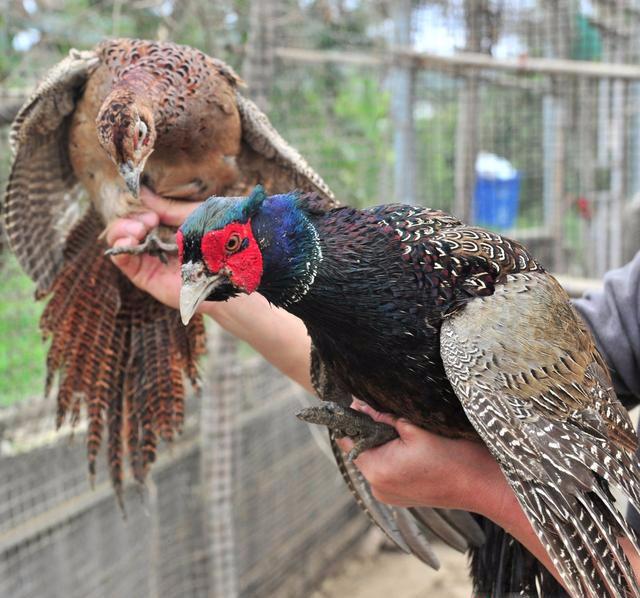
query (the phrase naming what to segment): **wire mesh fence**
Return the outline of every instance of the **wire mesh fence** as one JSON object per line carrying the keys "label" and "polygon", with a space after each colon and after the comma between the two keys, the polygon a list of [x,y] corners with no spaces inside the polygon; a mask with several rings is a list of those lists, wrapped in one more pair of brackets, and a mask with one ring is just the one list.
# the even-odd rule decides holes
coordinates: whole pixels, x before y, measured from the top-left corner
{"label": "wire mesh fence", "polygon": [[[112,34],[156,38],[192,44],[231,63],[247,79],[248,91],[267,111],[276,127],[324,177],[342,202],[361,206],[393,201],[410,201],[448,210],[465,219],[504,231],[528,244],[545,265],[560,272],[594,278],[624,261],[640,247],[637,194],[640,189],[640,80],[639,1],[462,0],[418,1],[264,0],[260,2],[159,1],[42,2],[5,3],[0,38],[0,120],[34,86],[36,79],[72,46],[86,48]],[[302,394],[255,357],[245,358],[228,339],[218,339],[206,368],[211,383],[202,400],[190,400],[186,430],[172,448],[165,447],[145,492],[126,486],[127,519],[118,510],[102,466],[93,491],[87,481],[82,429],[54,432],[54,404],[41,398],[46,350],[39,337],[38,318],[43,306],[33,301],[33,286],[5,250],[0,271],[0,529],[0,596],[300,596],[363,530],[367,522],[358,514],[334,467],[318,449],[307,428],[292,416]],[[0,137],[0,178],[6,180],[9,150],[6,133]]]}
{"label": "wire mesh fence", "polygon": [[308,429],[293,417],[304,393],[259,359],[235,359],[234,341],[212,342],[212,378],[201,398],[192,397],[187,406],[188,420],[181,438],[163,450],[144,489],[129,483],[124,494],[125,513],[120,512],[103,466],[92,488],[88,485],[83,431],[64,429],[56,435],[50,434],[51,404],[40,400],[1,412],[2,438],[0,502],[0,597],[31,598],[35,596],[74,597],[295,596],[305,595],[320,578],[323,571],[363,533],[367,526],[333,464],[319,449]]}

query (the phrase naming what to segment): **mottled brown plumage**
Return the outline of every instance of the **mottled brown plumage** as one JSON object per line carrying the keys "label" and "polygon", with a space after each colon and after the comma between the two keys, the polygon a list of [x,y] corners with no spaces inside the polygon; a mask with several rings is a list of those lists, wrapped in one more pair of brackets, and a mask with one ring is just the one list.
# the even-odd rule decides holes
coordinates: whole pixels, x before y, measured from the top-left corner
{"label": "mottled brown plumage", "polygon": [[68,417],[77,422],[84,403],[89,417],[88,447],[89,469],[93,473],[105,426],[108,432],[108,455],[114,487],[120,492],[123,471],[122,454],[128,452],[134,476],[141,482],[155,457],[158,436],[169,442],[181,428],[184,412],[183,374],[197,386],[197,358],[204,352],[204,329],[201,317],[184,329],[176,311],[164,306],[131,285],[106,256],[102,232],[114,218],[136,212],[142,207],[136,195],[140,181],[162,195],[179,199],[201,200],[212,194],[238,195],[260,182],[275,193],[294,187],[317,191],[328,206],[333,204],[332,194],[322,180],[278,134],[255,105],[239,93],[240,80],[229,66],[192,48],[169,43],[120,39],[103,42],[91,51],[72,53],[49,72],[15,119],[11,134],[14,157],[4,205],[4,224],[10,246],[28,275],[36,282],[38,297],[49,297],[40,325],[45,336],[52,339],[47,361],[47,391],[54,389],[57,372],[58,424]]}

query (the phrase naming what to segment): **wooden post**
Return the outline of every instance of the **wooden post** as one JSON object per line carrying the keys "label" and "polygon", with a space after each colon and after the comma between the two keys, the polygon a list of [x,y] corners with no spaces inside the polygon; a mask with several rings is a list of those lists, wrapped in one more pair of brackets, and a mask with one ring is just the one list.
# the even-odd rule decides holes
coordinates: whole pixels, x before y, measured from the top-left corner
{"label": "wooden post", "polygon": [[[552,268],[558,272],[566,272],[566,259],[564,243],[565,187],[566,162],[567,158],[565,147],[566,143],[565,130],[568,118],[566,105],[567,100],[566,79],[558,74],[553,80],[552,93],[543,98],[543,142],[544,146],[543,195],[544,217],[545,227],[551,231],[553,242]],[[566,6],[562,6],[554,1],[549,0],[544,3],[546,30],[548,35],[545,46],[546,57],[566,58],[568,51],[567,43],[568,33],[565,29],[560,30],[559,24],[568,20],[560,13],[562,9],[566,10]]]}
{"label": "wooden post", "polygon": [[[415,126],[413,113],[414,107],[414,72],[412,66],[405,61],[402,65],[398,60],[394,65],[391,75],[391,114],[394,127],[394,196],[397,201],[412,204],[417,202],[416,183],[416,155]],[[391,4],[393,27],[393,43],[396,48],[411,49],[411,28],[412,6],[411,0],[399,0]]]}
{"label": "wooden post", "polygon": [[597,200],[594,222],[594,243],[596,248],[595,275],[600,277],[606,272],[608,261],[608,246],[607,241],[609,217],[609,136],[610,114],[610,80],[606,79],[598,82],[597,155],[598,189],[596,196]]}
{"label": "wooden post", "polygon": [[[583,78],[578,81],[578,110],[578,168],[581,194],[591,202],[595,199],[596,189],[596,119],[597,93],[597,82]],[[595,261],[596,248],[593,237],[593,216],[591,222],[586,222],[581,218],[581,238],[584,243],[582,254],[580,258],[581,274],[592,275],[592,265]]]}
{"label": "wooden post", "polygon": [[249,94],[256,103],[263,111],[268,112],[271,87],[275,71],[275,22],[278,0],[262,0],[250,2],[249,27],[249,32],[243,69],[243,76],[249,87]]}
{"label": "wooden post", "polygon": [[[458,101],[458,115],[455,145],[454,200],[453,213],[465,222],[473,222],[473,193],[475,181],[475,162],[479,149],[480,130],[479,132],[480,94],[479,71],[469,69],[466,74]],[[466,51],[476,54],[489,53],[499,34],[501,13],[492,10],[487,0],[465,0],[466,42]]]}
{"label": "wooden post", "polygon": [[[623,261],[623,210],[627,192],[625,176],[626,130],[626,118],[625,109],[628,92],[628,84],[621,80],[617,79],[612,82],[611,141],[611,178],[609,246],[610,254],[608,269],[620,267]],[[627,51],[629,44],[629,38],[624,10],[628,2],[624,0],[615,0],[614,27],[615,35],[614,40],[613,57],[616,62],[622,62],[628,58]]]}
{"label": "wooden post", "polygon": [[612,87],[611,158],[610,224],[609,247],[610,258],[606,269],[616,268],[622,265],[623,256],[622,229],[623,207],[626,195],[624,175],[625,149],[625,98],[627,94],[627,84],[620,80],[615,80]]}
{"label": "wooden post", "polygon": [[629,86],[629,94],[627,100],[627,109],[630,116],[629,136],[627,162],[627,188],[630,195],[635,196],[640,190],[640,82],[631,82]]}
{"label": "wooden post", "polygon": [[[627,188],[624,175],[626,148],[626,138],[625,97],[628,92],[625,83],[618,77],[600,81],[598,140],[598,162],[599,182],[598,203],[594,225],[597,251],[597,266],[594,273],[600,276],[608,269],[621,265],[623,258],[623,246],[622,241],[624,210]],[[594,3],[595,12],[592,18],[598,26],[603,37],[604,61],[621,62],[628,59],[627,51],[635,37],[635,30],[628,18],[628,3],[621,0],[611,0],[606,2],[598,0]]]}
{"label": "wooden post", "polygon": [[454,183],[455,191],[453,213],[463,221],[472,222],[472,197],[475,178],[475,158],[478,152],[478,126],[477,119],[478,83],[476,75],[466,76],[458,97],[458,117],[456,129],[455,150],[455,162]]}
{"label": "wooden post", "polygon": [[238,570],[236,564],[235,535],[233,504],[233,457],[235,450],[235,424],[239,392],[240,367],[237,361],[237,339],[216,327],[210,338],[210,354],[215,357],[215,366],[202,397],[201,433],[201,479],[202,493],[206,496],[204,520],[209,577],[209,595],[213,598],[235,598],[239,597]]}
{"label": "wooden post", "polygon": [[555,142],[555,150],[556,160],[553,171],[553,195],[554,199],[552,217],[552,236],[554,240],[553,267],[556,272],[566,272],[566,258],[564,244],[565,189],[566,158],[565,145],[565,122],[567,118],[564,101],[559,101],[556,108],[556,116],[555,125],[556,129]]}

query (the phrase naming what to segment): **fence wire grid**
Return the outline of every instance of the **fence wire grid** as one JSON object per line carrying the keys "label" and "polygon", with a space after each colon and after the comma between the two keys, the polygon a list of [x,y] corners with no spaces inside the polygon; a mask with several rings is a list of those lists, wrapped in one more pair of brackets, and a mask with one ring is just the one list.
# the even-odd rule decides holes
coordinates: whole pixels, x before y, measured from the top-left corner
{"label": "fence wire grid", "polygon": [[[547,267],[559,273],[595,278],[628,260],[639,248],[640,134],[640,0],[368,0],[184,0],[73,0],[0,0],[0,123],[0,182],[6,182],[9,160],[6,122],[43,73],[72,47],[87,48],[109,36],[158,38],[190,44],[233,65],[248,83],[246,92],[268,113],[274,125],[324,177],[342,203],[363,206],[395,201],[411,202],[448,210],[465,220],[492,227],[526,243]],[[88,485],[82,429],[54,431],[54,405],[42,397],[46,351],[37,328],[42,305],[33,300],[33,286],[4,249],[0,291],[0,533],[0,597],[243,597],[304,596],[365,530],[368,522],[358,513],[335,468],[317,446],[307,427],[292,417],[304,394],[254,355],[212,327],[211,354],[203,367],[208,382],[202,397],[189,400],[185,433],[170,447],[165,447],[144,491],[127,484],[125,520],[107,482],[103,459],[94,490]]]}

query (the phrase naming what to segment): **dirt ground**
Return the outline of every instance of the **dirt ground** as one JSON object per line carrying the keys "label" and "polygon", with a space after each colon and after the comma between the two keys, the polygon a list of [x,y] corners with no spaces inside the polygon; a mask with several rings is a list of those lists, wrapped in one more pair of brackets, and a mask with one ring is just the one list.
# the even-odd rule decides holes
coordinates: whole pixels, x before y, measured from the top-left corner
{"label": "dirt ground", "polygon": [[466,557],[445,545],[437,545],[436,550],[441,562],[440,571],[434,571],[412,556],[389,550],[380,550],[368,555],[366,550],[360,550],[336,569],[324,582],[318,590],[312,594],[310,598],[469,598],[471,594],[471,586],[468,578]]}

